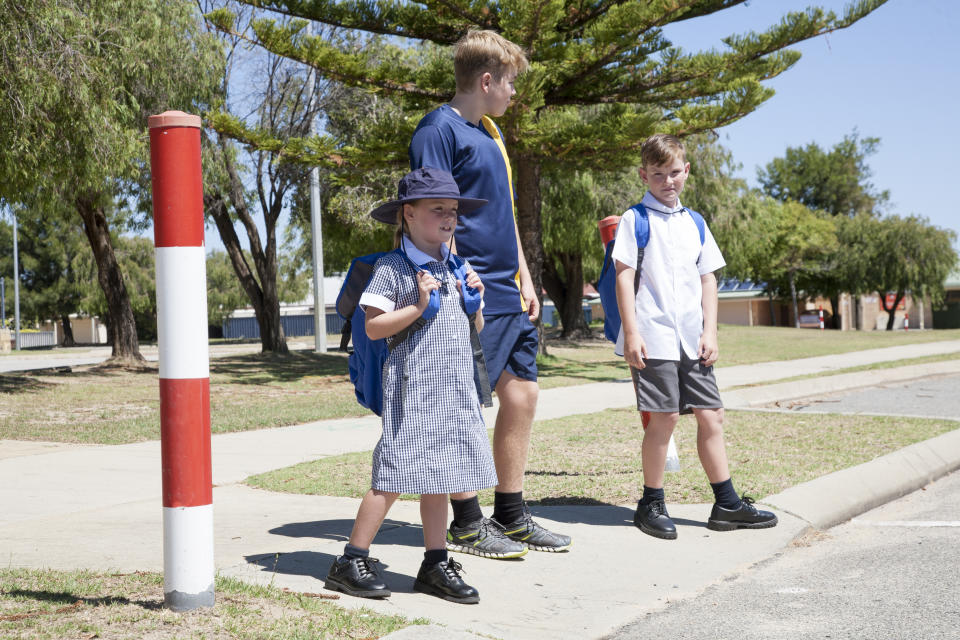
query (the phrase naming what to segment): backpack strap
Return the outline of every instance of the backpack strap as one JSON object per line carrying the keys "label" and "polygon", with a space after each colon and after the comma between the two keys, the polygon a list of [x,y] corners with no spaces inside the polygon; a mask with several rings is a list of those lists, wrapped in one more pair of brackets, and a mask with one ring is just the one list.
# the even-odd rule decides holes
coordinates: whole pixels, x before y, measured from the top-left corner
{"label": "backpack strap", "polygon": [[640,277],[642,262],[644,257],[645,247],[649,240],[649,219],[647,209],[641,202],[630,208],[635,212],[635,219],[634,223],[637,248],[637,259],[635,268],[634,291],[635,296],[639,289]]}
{"label": "backpack strap", "polygon": [[[387,347],[391,351],[401,344],[413,333],[425,326],[428,320],[435,316],[439,308],[439,293],[434,290],[431,294],[427,307],[420,316],[409,325],[399,331],[395,334],[386,338]],[[401,248],[397,248],[393,252],[404,258],[413,269],[415,279],[417,274],[423,268],[413,262]]]}
{"label": "backpack strap", "polygon": [[467,315],[470,328],[470,334],[471,346],[473,354],[481,403],[485,407],[492,407],[492,393],[489,376],[484,354],[476,325],[476,316],[480,311],[482,299],[479,292],[466,284],[466,265],[460,257],[454,254],[450,254],[449,261],[453,267],[455,276],[461,283],[461,290],[464,308]]}
{"label": "backpack strap", "polygon": [[706,225],[705,220],[701,214],[691,209],[684,207],[684,210],[688,212],[695,223],[698,229],[701,247],[705,242]]}

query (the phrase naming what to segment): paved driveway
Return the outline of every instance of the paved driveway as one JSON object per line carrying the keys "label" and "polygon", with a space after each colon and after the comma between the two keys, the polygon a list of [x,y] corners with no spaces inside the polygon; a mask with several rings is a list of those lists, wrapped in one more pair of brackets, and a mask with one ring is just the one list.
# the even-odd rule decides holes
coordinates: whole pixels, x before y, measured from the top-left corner
{"label": "paved driveway", "polygon": [[893,415],[938,418],[960,419],[960,375],[950,375],[903,382],[887,383],[878,386],[857,390],[833,393],[776,403],[779,408],[802,412],[815,412]]}

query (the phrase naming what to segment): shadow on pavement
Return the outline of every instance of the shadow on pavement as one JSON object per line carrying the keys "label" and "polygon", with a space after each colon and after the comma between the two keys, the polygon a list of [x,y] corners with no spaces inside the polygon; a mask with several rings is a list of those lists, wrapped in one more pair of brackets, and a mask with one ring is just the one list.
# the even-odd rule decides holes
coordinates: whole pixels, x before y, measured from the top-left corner
{"label": "shadow on pavement", "polygon": [[633,526],[634,509],[626,507],[612,505],[587,498],[575,497],[555,497],[541,502],[537,505],[529,507],[531,512],[535,517],[541,517],[554,521],[575,524],[586,524],[604,526]]}
{"label": "shadow on pavement", "polygon": [[[270,530],[271,534],[297,538],[315,538],[346,542],[349,538],[354,523],[354,519],[337,519],[335,520],[323,520],[285,524]],[[423,543],[422,528],[420,524],[389,519],[385,519],[374,541],[374,545],[382,545],[387,544],[404,546],[421,547]]]}
{"label": "shadow on pavement", "polygon": [[[249,564],[261,567],[265,572],[312,577],[321,581],[325,579],[329,569],[337,556],[327,553],[312,551],[296,551],[244,556]],[[413,573],[409,574],[398,573],[387,570],[383,571],[383,578],[393,592],[404,593],[413,593],[413,582],[419,565],[408,568]],[[391,566],[385,563],[380,564],[385,568]]]}

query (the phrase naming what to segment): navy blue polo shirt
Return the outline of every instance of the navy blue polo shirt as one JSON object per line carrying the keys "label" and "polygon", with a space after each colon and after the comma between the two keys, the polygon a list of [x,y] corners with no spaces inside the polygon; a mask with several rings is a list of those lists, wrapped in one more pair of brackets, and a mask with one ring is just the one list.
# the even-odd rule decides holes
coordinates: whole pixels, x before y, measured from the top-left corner
{"label": "navy blue polo shirt", "polygon": [[497,144],[481,124],[468,122],[445,104],[425,116],[417,126],[409,147],[410,170],[427,167],[445,170],[452,174],[463,197],[488,199],[488,204],[468,214],[459,216],[455,237],[457,253],[469,261],[485,284],[485,314],[495,315],[522,312],[522,301],[515,278],[519,268],[517,244],[510,186],[503,157]]}

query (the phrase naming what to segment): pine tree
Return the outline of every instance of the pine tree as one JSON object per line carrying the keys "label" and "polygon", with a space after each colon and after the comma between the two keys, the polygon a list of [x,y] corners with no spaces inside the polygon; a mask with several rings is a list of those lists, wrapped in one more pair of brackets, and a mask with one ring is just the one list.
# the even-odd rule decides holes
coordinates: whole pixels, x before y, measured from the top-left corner
{"label": "pine tree", "polygon": [[[541,235],[541,176],[544,168],[559,164],[566,169],[622,167],[635,162],[642,141],[656,131],[685,136],[721,127],[749,114],[774,93],[761,83],[784,72],[799,60],[800,53],[785,49],[795,43],[849,26],[883,4],[886,0],[861,0],[851,3],[841,17],[817,7],[789,14],[765,32],[728,36],[725,49],[688,53],[675,46],[662,34],[666,25],[719,12],[742,4],[744,0],[508,0],[493,3],[472,0],[239,0],[258,8],[384,38],[377,47],[346,48],[330,41],[304,35],[305,22],[265,18],[255,21],[248,39],[270,51],[309,64],[329,79],[388,95],[402,102],[410,114],[374,131],[363,145],[343,147],[332,137],[279,140],[225,114],[211,114],[213,127],[252,146],[282,150],[287,159],[352,169],[406,163],[406,145],[422,113],[453,97],[452,62],[446,49],[470,29],[493,29],[525,49],[532,68],[518,80],[514,106],[499,120],[514,167],[518,226],[536,290],[540,292],[543,258]],[[225,8],[207,15],[220,30],[233,31],[234,16]]]}

